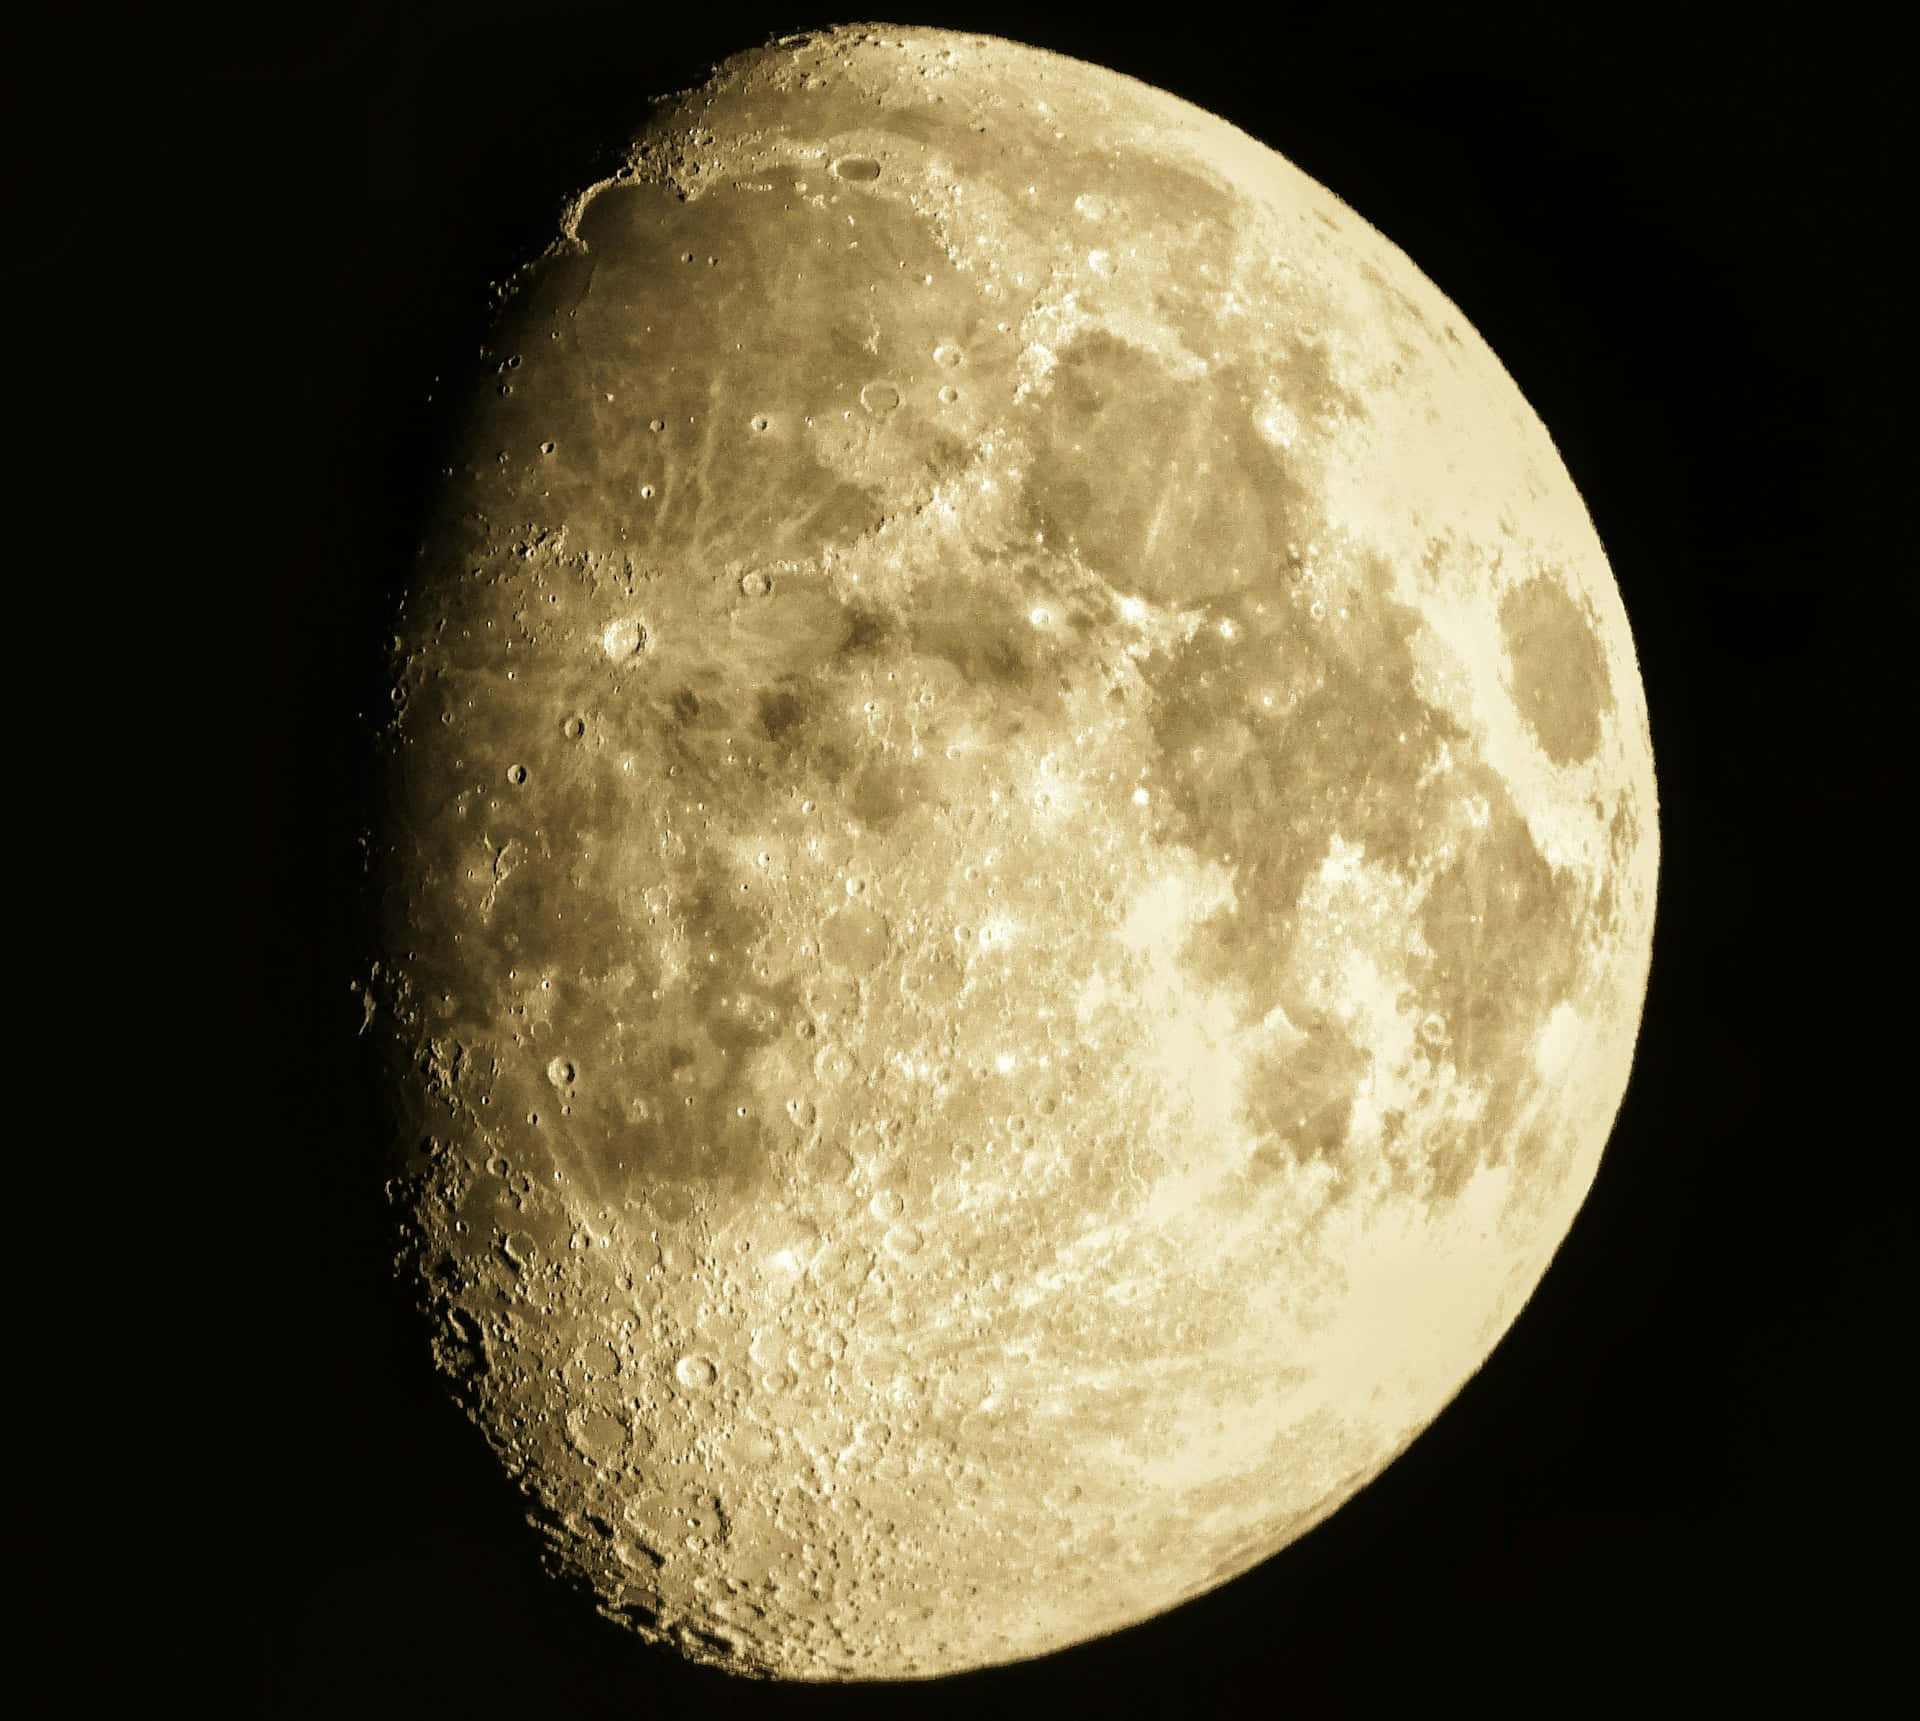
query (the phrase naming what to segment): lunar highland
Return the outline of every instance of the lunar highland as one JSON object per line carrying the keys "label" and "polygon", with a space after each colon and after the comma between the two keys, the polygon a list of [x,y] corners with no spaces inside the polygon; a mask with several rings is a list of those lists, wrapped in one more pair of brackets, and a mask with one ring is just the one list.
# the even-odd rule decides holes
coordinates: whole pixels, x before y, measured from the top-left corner
{"label": "lunar highland", "polygon": [[1600,541],[1550,437],[1492,351],[1410,260],[1323,187],[1226,122],[1121,75],[997,39],[873,25],[789,38],[737,58],[657,112],[620,172],[577,197],[553,246],[509,283],[396,631],[385,813],[371,845],[385,922],[367,1008],[393,1053],[404,1132],[404,1258],[441,1366],[567,1568],[639,1634],[743,1675],[813,1681],[927,1677],[1040,1655],[1151,1617],[1268,1559],[1379,1475],[1482,1365],[1543,1275],[1592,1182],[1627,1082],[1648,972],[1658,845],[1653,758],[1632,638]]}

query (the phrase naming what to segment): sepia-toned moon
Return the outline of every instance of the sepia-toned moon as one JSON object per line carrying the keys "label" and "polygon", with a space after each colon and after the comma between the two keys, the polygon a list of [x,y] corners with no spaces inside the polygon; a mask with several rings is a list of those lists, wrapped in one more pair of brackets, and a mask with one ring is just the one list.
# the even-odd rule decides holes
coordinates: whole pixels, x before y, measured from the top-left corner
{"label": "sepia-toned moon", "polygon": [[508,284],[397,630],[386,814],[370,848],[386,914],[367,1018],[392,1047],[405,1128],[404,1259],[443,1367],[569,1571],[639,1634],[746,1675],[811,1681],[926,1677],[1036,1656],[1143,1620],[1242,1574],[1328,1516],[1402,1452],[1486,1359],[1541,1278],[1590,1186],[1627,1082],[1649,966],[1658,832],[1648,721],[1627,620],[1596,533],[1548,434],[1494,354],[1407,258],[1325,189],[1228,123],[1124,76],[997,39],[873,25],[781,40],[662,106],[621,171],[577,197],[552,248]]}

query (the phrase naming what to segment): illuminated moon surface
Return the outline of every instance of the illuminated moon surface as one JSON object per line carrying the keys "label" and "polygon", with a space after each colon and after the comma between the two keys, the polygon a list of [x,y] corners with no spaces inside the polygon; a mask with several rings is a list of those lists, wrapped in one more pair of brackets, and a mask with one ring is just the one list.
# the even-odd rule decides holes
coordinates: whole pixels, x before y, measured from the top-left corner
{"label": "illuminated moon surface", "polygon": [[1381,1473],[1481,1365],[1539,1281],[1591,1184],[1628,1077],[1649,964],[1658,835],[1648,722],[1627,620],[1596,534],[1549,436],[1485,343],[1403,254],[1318,184],[1230,125],[1119,74],[988,38],[872,26],[789,39],[738,58],[659,112],[621,172],[577,198],[552,249],[509,283],[397,631],[390,796],[372,851],[387,918],[368,1013],[394,1050],[407,1142],[404,1257],[444,1368],[566,1568],[641,1635],[743,1674],[805,1680],[923,1677],[1038,1655],[1150,1617],[1266,1560]]}

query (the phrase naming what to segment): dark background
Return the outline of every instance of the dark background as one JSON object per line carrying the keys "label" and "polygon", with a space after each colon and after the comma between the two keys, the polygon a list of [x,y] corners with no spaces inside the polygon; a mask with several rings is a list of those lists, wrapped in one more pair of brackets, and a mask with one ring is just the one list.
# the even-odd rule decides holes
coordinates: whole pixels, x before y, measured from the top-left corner
{"label": "dark background", "polygon": [[[545,1577],[515,1497],[437,1387],[387,1270],[375,1107],[358,1064],[356,825],[366,765],[354,716],[383,699],[378,646],[437,425],[429,395],[480,342],[488,286],[548,239],[562,195],[598,174],[651,95],[699,82],[710,62],[776,33],[863,16],[790,7],[538,5],[75,16],[61,54],[11,60],[22,151],[70,150],[59,189],[12,206],[27,277],[48,297],[86,283],[129,415],[162,404],[137,450],[165,494],[113,577],[171,594],[146,652],[148,749],[128,804],[165,822],[179,893],[145,905],[161,940],[156,1031],[182,1033],[174,1124],[125,1149],[194,1216],[162,1241],[172,1265],[120,1311],[170,1358],[145,1389],[146,1444],[91,1477],[116,1527],[103,1537],[42,1498],[18,1517],[29,1564],[79,1574],[40,1585],[31,1634],[67,1675],[113,1666],[191,1713],[971,1715],[1000,1706],[1106,1713],[1372,1715],[1419,1701],[1519,1713],[1804,1697],[1845,1713],[1899,1667],[1912,1515],[1908,1324],[1897,1312],[1914,1230],[1895,1180],[1911,1153],[1912,886],[1914,553],[1911,409],[1899,388],[1897,57],[1864,8],[1723,25],[1719,8],[1637,19],[1615,7],[1189,7],[1116,17],[1029,6],[886,6],[884,18],[1000,33],[1130,72],[1223,115],[1301,165],[1400,245],[1488,338],[1553,433],[1605,542],[1635,633],[1654,729],[1664,847],[1655,958],[1637,1065],[1597,1186],[1552,1271],[1494,1358],[1402,1460],[1325,1526],[1257,1571],[1155,1622],[1043,1661],[917,1688],[754,1688],[650,1652]],[[101,400],[56,364],[47,422],[103,435]],[[155,1641],[129,1651],[130,1613]]]}

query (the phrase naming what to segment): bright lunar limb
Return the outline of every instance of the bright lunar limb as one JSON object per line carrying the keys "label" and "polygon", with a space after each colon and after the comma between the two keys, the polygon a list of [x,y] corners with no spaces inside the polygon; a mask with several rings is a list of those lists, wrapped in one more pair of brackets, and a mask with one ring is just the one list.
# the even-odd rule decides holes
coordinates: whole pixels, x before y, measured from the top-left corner
{"label": "bright lunar limb", "polygon": [[621,172],[578,197],[554,246],[513,281],[397,632],[390,796],[373,848],[387,916],[370,1004],[394,1048],[406,1121],[406,1249],[442,1364],[569,1567],[618,1621],[739,1673],[814,1681],[928,1676],[1037,1655],[1138,1621],[1233,1578],[1332,1512],[1407,1446],[1485,1359],[1541,1277],[1590,1185],[1627,1080],[1648,971],[1658,836],[1648,722],[1627,622],[1596,534],[1548,435],[1492,353],[1410,261],[1323,188],[1230,125],[1121,75],[981,36],[870,26],[790,38],[738,58],[656,117]]}

